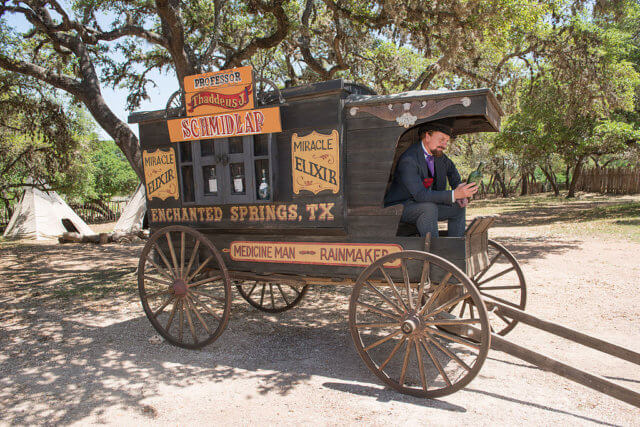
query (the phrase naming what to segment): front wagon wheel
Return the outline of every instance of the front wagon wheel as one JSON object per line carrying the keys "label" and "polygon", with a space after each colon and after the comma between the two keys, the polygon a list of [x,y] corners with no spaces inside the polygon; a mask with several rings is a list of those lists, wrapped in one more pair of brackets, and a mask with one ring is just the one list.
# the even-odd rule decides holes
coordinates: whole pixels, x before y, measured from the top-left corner
{"label": "front wagon wheel", "polygon": [[[490,346],[490,328],[486,309],[476,288],[465,274],[451,263],[435,255],[419,251],[405,251],[387,255],[370,265],[358,278],[351,296],[349,308],[349,327],[356,349],[368,368],[385,383],[397,391],[415,396],[432,398],[449,394],[461,389],[476,376],[485,360]],[[448,313],[450,307],[468,299],[477,306],[476,315],[466,317]]]}
{"label": "front wagon wheel", "polygon": [[222,334],[229,320],[231,303],[231,283],[227,269],[219,252],[206,237],[192,228],[181,226],[171,226],[160,229],[151,236],[143,249],[139,263],[138,274],[138,287],[143,308],[152,325],[165,340],[176,346],[192,349],[197,349],[213,342]]}

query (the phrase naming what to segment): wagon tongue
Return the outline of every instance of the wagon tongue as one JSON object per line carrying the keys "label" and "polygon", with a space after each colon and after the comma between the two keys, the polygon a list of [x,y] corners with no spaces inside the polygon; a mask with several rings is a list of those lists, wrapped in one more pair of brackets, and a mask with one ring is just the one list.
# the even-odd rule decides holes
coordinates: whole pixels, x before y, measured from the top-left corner
{"label": "wagon tongue", "polygon": [[184,280],[183,280],[179,278],[174,281],[173,285],[173,289],[174,295],[178,296],[182,296],[186,294],[187,292],[187,288],[185,283]]}

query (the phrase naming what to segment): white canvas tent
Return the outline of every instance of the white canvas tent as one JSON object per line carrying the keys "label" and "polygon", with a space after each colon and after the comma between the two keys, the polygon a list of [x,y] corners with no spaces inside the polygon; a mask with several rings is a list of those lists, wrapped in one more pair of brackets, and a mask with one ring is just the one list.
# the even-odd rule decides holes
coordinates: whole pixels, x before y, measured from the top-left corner
{"label": "white canvas tent", "polygon": [[64,201],[55,191],[44,192],[34,187],[26,187],[21,202],[17,205],[2,237],[11,238],[20,238],[36,240],[54,239],[69,231],[76,231],[83,235],[96,235],[91,229]]}
{"label": "white canvas tent", "polygon": [[126,205],[121,215],[114,228],[114,233],[136,233],[142,230],[143,228],[146,211],[146,201],[145,188],[141,183],[132,197]]}

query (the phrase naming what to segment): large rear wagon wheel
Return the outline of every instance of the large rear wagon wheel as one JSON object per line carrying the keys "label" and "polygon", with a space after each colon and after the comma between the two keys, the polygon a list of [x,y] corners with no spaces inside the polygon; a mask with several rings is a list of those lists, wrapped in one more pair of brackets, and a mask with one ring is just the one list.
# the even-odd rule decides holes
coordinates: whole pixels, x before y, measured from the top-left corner
{"label": "large rear wagon wheel", "polygon": [[[496,301],[523,311],[525,310],[527,293],[525,277],[519,263],[512,253],[499,243],[488,239],[488,253],[489,263],[486,267],[471,278],[483,297],[489,300],[493,299]],[[492,332],[504,336],[516,327],[517,321],[494,312],[490,310],[489,317]],[[469,302],[459,304],[453,311],[457,311],[460,316],[464,315],[467,310],[473,315],[474,306]]]}
{"label": "large rear wagon wheel", "polygon": [[148,240],[141,254],[138,271],[138,287],[143,308],[153,327],[170,343],[177,346],[192,349],[197,349],[213,342],[222,334],[229,320],[231,304],[231,283],[227,269],[219,252],[206,237],[192,228],[181,226],[169,226],[156,231]]}
{"label": "large rear wagon wheel", "polygon": [[245,282],[235,285],[240,294],[250,305],[259,310],[270,313],[280,313],[291,309],[298,305],[308,290],[309,285],[298,285],[282,284],[275,282],[258,281],[256,282]]}
{"label": "large rear wagon wheel", "polygon": [[[351,296],[349,308],[349,327],[356,349],[368,368],[387,385],[400,392],[416,396],[432,398],[452,393],[464,387],[476,376],[485,360],[490,346],[490,332],[487,312],[480,295],[468,277],[453,264],[433,254],[417,251],[405,251],[385,256],[372,264],[358,277]],[[477,308],[475,317],[458,317],[447,312],[449,308],[465,300],[473,301]],[[402,279],[393,280],[395,270]],[[412,275],[420,280],[411,280]]]}

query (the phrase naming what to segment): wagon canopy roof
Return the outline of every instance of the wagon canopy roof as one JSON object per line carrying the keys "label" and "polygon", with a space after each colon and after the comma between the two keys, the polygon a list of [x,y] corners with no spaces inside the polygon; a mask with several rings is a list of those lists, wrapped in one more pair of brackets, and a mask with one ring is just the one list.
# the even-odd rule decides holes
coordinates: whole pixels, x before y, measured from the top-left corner
{"label": "wagon canopy roof", "polygon": [[500,124],[500,117],[504,115],[502,108],[490,89],[486,88],[481,89],[450,91],[452,90],[423,90],[384,95],[374,95],[352,94],[345,99],[345,109],[353,116],[361,112],[366,112],[389,121],[391,114],[400,124],[399,115],[407,115],[415,126],[431,121],[445,119],[450,121],[456,135],[475,132],[498,131]]}

